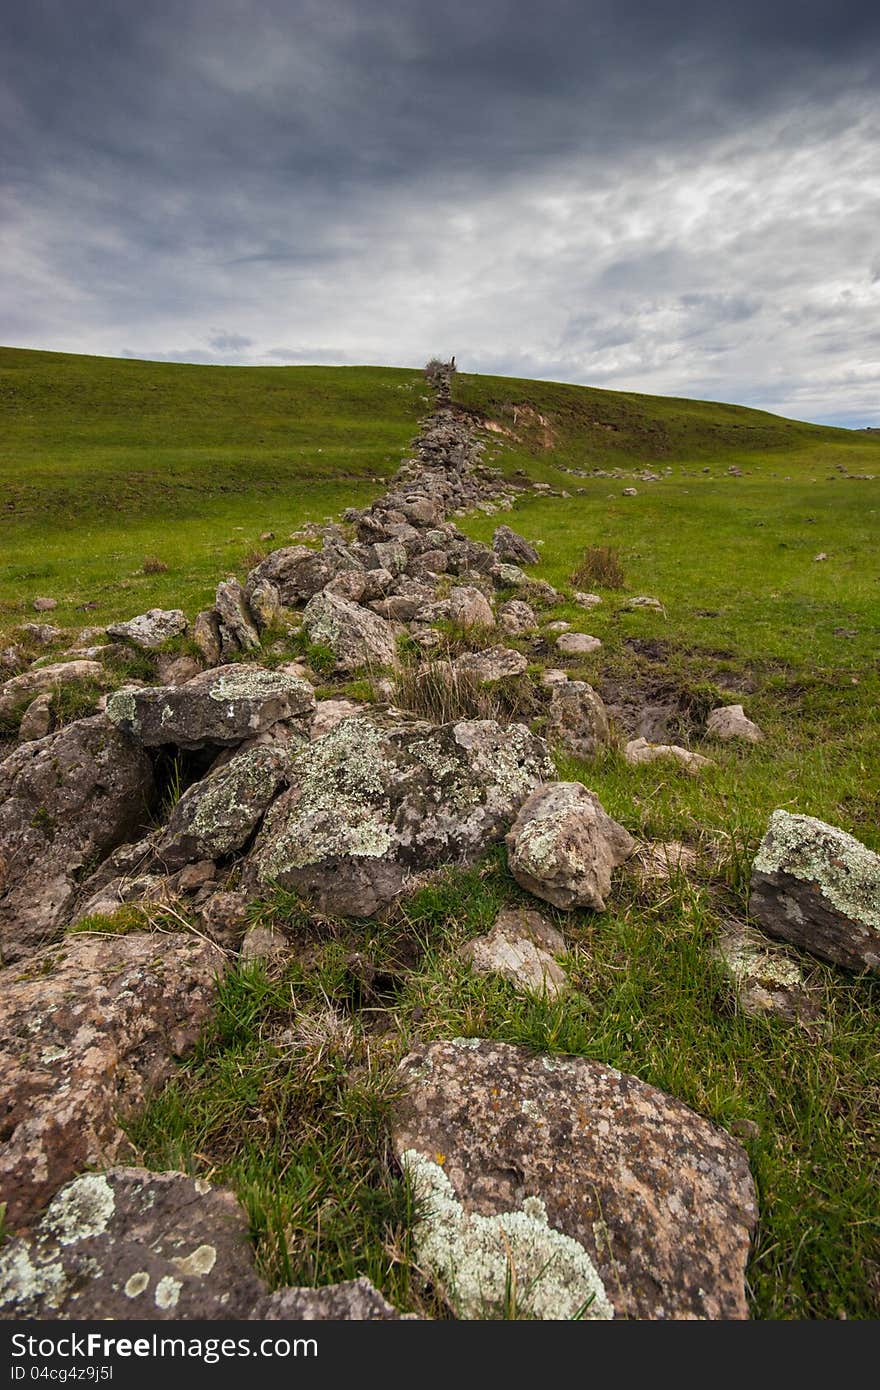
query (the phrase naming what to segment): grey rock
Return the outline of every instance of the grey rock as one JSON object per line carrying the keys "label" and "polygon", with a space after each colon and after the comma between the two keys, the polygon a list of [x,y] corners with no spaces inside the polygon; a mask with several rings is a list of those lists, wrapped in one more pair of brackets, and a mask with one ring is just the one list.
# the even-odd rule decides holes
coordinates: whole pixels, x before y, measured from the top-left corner
{"label": "grey rock", "polygon": [[585,1316],[661,1319],[746,1319],[745,1267],[757,1214],[755,1191],[744,1150],[736,1140],[663,1092],[596,1062],[579,1058],[538,1056],[506,1044],[468,1039],[430,1044],[408,1055],[400,1069],[406,1088],[398,1104],[393,1129],[394,1150],[424,1202],[424,1217],[415,1230],[417,1260],[431,1270],[460,1316],[504,1315],[512,1260],[517,1293],[526,1315],[557,1319],[575,1316],[592,1294]]}
{"label": "grey rock", "polygon": [[279,588],[269,580],[264,578],[253,585],[246,595],[249,608],[260,634],[270,627],[281,618],[283,611]]}
{"label": "grey rock", "polygon": [[152,609],[127,621],[107,625],[106,633],[113,638],[119,638],[147,651],[157,650],[167,641],[186,632],[187,622],[185,615],[181,610],[170,610]]}
{"label": "grey rock", "polygon": [[48,737],[19,745],[0,766],[0,945],[4,962],[16,961],[51,940],[64,924],[77,892],[77,881],[83,870],[132,837],[147,815],[154,793],[153,769],[145,752],[120,732],[102,715],[71,723]]}
{"label": "grey rock", "polygon": [[370,917],[399,893],[411,873],[450,862],[471,863],[502,835],[525,797],[551,770],[544,743],[519,724],[503,729],[491,721],[463,721],[438,727],[399,720],[386,729],[377,720],[355,715],[312,744],[296,760],[291,788],[271,807],[249,861],[248,880],[263,888],[275,882],[308,894],[323,912]]}
{"label": "grey rock", "polygon": [[262,1319],[290,1321],[332,1320],[397,1320],[413,1316],[399,1313],[365,1277],[345,1282],[316,1288],[284,1288],[272,1293],[260,1313]]}
{"label": "grey rock", "polygon": [[601,640],[591,635],[572,632],[565,632],[556,639],[556,647],[566,655],[575,656],[589,655],[600,649],[602,645]]}
{"label": "grey rock", "polygon": [[676,762],[692,775],[696,774],[702,769],[711,765],[711,759],[677,745],[652,743],[642,737],[627,742],[624,752],[624,758],[628,765],[636,766],[660,760],[670,760]]}
{"label": "grey rock", "polygon": [[314,740],[324,736],[344,720],[363,710],[364,706],[348,699],[330,699],[317,702],[315,713],[310,726],[310,738]]}
{"label": "grey rock", "polygon": [[127,1142],[120,1125],[120,1112],[127,1113],[172,1074],[175,1059],[188,1053],[216,1004],[217,974],[223,959],[216,946],[194,936],[139,933],[126,935],[70,935],[23,966],[14,966],[0,973],[0,995],[6,1020],[0,1085],[5,1141],[0,1152],[0,1181],[10,1226],[15,1230],[38,1211],[62,1184],[89,1165],[103,1165],[127,1151]]}
{"label": "grey rock", "polygon": [[765,1017],[771,1015],[789,1023],[813,1023],[821,1018],[823,1011],[807,986],[802,969],[786,949],[745,924],[730,920],[721,930],[715,950],[715,954],[729,978],[738,1003],[744,1013],[753,1017]]}
{"label": "grey rock", "polygon": [[303,614],[303,623],[313,643],[327,647],[333,653],[337,670],[346,673],[354,672],[364,667],[396,665],[397,651],[394,632],[386,620],[377,614],[324,591],[310,600]]}
{"label": "grey rock", "polygon": [[260,637],[255,618],[249,606],[244,588],[237,579],[231,576],[218,584],[215,597],[215,608],[218,620],[222,659],[228,661],[238,653],[257,650],[260,646]]}
{"label": "grey rock", "polygon": [[238,753],[227,763],[190,786],[178,801],[156,846],[156,853],[169,871],[199,860],[218,860],[243,848],[251,838],[279,789],[284,786],[292,766],[291,753],[275,744],[255,747]]}
{"label": "grey rock", "polygon": [[724,742],[735,740],[741,740],[751,743],[761,742],[764,736],[759,726],[745,716],[742,704],[735,704],[716,708],[710,714],[707,721],[707,735]]}
{"label": "grey rock", "polygon": [[854,970],[880,970],[880,857],[846,832],[812,817],[775,810],[753,865],[749,911],[762,929],[835,964]]}
{"label": "grey rock", "polygon": [[212,609],[199,612],[194,621],[191,635],[208,666],[218,666],[221,661],[221,640],[218,614]]}
{"label": "grey rock", "polygon": [[490,628],[495,626],[495,618],[491,605],[485,596],[479,589],[469,586],[456,586],[451,589],[449,595],[449,619],[460,628]]}
{"label": "grey rock", "polygon": [[591,686],[584,682],[567,680],[553,683],[545,736],[550,742],[557,742],[579,758],[592,758],[611,741],[607,712],[601,698]]}
{"label": "grey rock", "polygon": [[58,662],[30,669],[4,682],[0,687],[0,716],[10,715],[18,707],[33,700],[36,696],[46,691],[52,691],[60,686],[84,681],[105,682],[105,672],[100,662],[88,660],[75,660],[66,662]]}
{"label": "grey rock", "polygon": [[535,631],[538,625],[536,616],[531,606],[520,600],[509,600],[498,609],[498,623],[506,633],[513,636],[518,636]]}
{"label": "grey rock", "polygon": [[502,910],[488,934],[469,940],[461,949],[461,953],[478,973],[497,973],[525,992],[555,1000],[564,994],[568,986],[567,976],[554,957],[566,951],[563,935],[537,912],[519,907]]}
{"label": "grey rock", "polygon": [[538,551],[521,536],[505,525],[499,525],[493,535],[492,548],[502,561],[518,565],[539,563],[540,558]]}
{"label": "grey rock", "polygon": [[528,669],[528,660],[524,654],[512,649],[497,646],[475,653],[466,653],[456,658],[453,664],[456,673],[479,682],[494,682],[507,678],[521,675]]}
{"label": "grey rock", "polygon": [[32,599],[32,607],[34,611],[41,612],[52,611],[58,607],[58,602],[55,598],[39,596]]}
{"label": "grey rock", "polygon": [[577,606],[587,610],[591,610],[601,605],[603,601],[600,595],[576,591],[572,595],[572,600]]}
{"label": "grey rock", "polygon": [[46,737],[51,731],[53,722],[52,708],[53,692],[46,691],[35,697],[28,706],[21,720],[19,728],[19,738],[22,743]]}
{"label": "grey rock", "polygon": [[536,896],[564,909],[581,906],[603,911],[610,888],[612,871],[634,853],[635,842],[625,829],[607,816],[597,796],[580,783],[564,782],[542,786],[532,793],[522,806],[506,839],[510,871],[521,886]]}
{"label": "grey rock", "polygon": [[181,687],[150,687],[135,691],[118,692],[108,701],[107,714],[111,721],[147,747],[171,745],[186,749],[237,745],[279,722],[308,716],[315,708],[314,689],[304,679],[252,665],[232,664],[205,671]]}

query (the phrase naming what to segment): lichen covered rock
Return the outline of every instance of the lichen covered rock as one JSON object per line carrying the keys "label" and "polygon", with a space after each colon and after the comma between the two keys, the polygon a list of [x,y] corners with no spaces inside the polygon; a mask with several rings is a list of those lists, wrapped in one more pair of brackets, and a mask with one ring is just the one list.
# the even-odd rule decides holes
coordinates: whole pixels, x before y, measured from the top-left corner
{"label": "lichen covered rock", "polygon": [[625,829],[607,816],[597,796],[580,783],[566,782],[541,786],[525,801],[506,839],[510,871],[519,883],[528,891],[560,908],[587,907],[602,911],[610,888],[612,870],[626,860],[635,850],[635,842]]}
{"label": "lichen covered rock", "polygon": [[392,1126],[395,1151],[423,1198],[424,1218],[414,1231],[419,1262],[433,1273],[459,1317],[505,1315],[505,1291],[515,1287],[521,1312],[545,1318],[570,1318],[594,1294],[583,1315],[654,1319],[737,1319],[747,1317],[744,1277],[750,1234],[757,1217],[755,1193],[744,1150],[733,1138],[661,1091],[594,1061],[571,1057],[534,1056],[524,1048],[472,1039],[433,1043],[410,1054],[400,1066],[405,1086]]}
{"label": "lichen covered rock", "polygon": [[117,692],[107,704],[108,719],[147,747],[169,745],[191,750],[211,746],[233,746],[272,727],[277,722],[306,717],[315,709],[314,690],[307,681],[280,671],[271,671],[255,665],[231,664],[203,672],[180,687],[149,687],[134,691]]}
{"label": "lichen covered rock", "polygon": [[0,1072],[0,1103],[5,1141],[0,1152],[0,1195],[7,1204],[7,1223],[14,1229],[34,1215],[63,1183],[88,1166],[108,1163],[125,1151],[126,1141],[119,1123],[119,1112],[133,1106],[170,1074],[174,1061],[193,1046],[216,1001],[216,977],[224,958],[209,942],[192,936],[139,933],[127,935],[71,935],[26,963],[0,973],[0,997],[5,1023]]}
{"label": "lichen covered rock", "polygon": [[349,674],[364,667],[394,666],[398,658],[394,632],[389,623],[377,614],[332,593],[322,592],[310,600],[303,613],[303,624],[312,642],[330,649],[335,659],[335,670]]}
{"label": "lichen covered rock", "polygon": [[4,963],[14,962],[49,942],[66,922],[82,872],[136,832],[148,813],[154,794],[153,770],[145,752],[102,715],[71,723],[48,737],[19,745],[0,766],[0,946]]}
{"label": "lichen covered rock", "polygon": [[186,632],[187,622],[185,615],[181,610],[170,610],[152,609],[127,621],[110,624],[105,630],[110,637],[122,639],[146,651],[157,650],[167,641]]}
{"label": "lichen covered rock", "polygon": [[222,858],[244,847],[260,823],[269,805],[285,782],[292,763],[292,751],[277,745],[255,746],[237,753],[230,761],[188,788],[177,803],[156,846],[158,856],[169,871],[199,860]]}
{"label": "lichen covered rock", "polygon": [[791,814],[781,809],[774,811],[753,865],[749,910],[762,929],[833,963],[855,970],[880,970],[880,857],[845,831],[808,816]]}
{"label": "lichen covered rock", "polygon": [[586,759],[593,757],[610,742],[610,732],[607,714],[603,700],[587,682],[565,680],[553,686],[545,733],[551,743],[557,742],[577,757]]}
{"label": "lichen covered rock", "polygon": [[272,806],[251,856],[250,873],[262,888],[275,882],[307,892],[324,911],[367,917],[397,896],[410,872],[449,862],[471,862],[503,834],[525,797],[551,770],[545,744],[519,724],[503,729],[491,721],[464,721],[436,727],[411,721],[384,728],[376,720],[354,715],[298,755],[289,788]]}

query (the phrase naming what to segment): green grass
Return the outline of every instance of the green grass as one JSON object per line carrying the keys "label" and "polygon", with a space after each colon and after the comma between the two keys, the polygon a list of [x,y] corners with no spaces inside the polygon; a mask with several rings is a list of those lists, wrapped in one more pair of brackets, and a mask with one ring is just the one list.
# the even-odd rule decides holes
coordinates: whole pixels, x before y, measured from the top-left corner
{"label": "green grass", "polygon": [[[802,958],[826,1022],[794,1027],[741,1014],[711,952],[723,920],[745,915],[750,865],[771,811],[780,805],[836,823],[879,850],[880,558],[876,544],[880,483],[844,475],[880,474],[880,438],[792,422],[738,407],[461,375],[454,382],[457,401],[519,436],[486,432],[487,460],[570,496],[523,496],[508,515],[463,519],[468,534],[486,541],[500,520],[543,544],[536,574],[566,591],[575,572],[620,582],[612,569],[591,569],[603,548],[620,558],[623,589],[577,581],[603,594],[603,605],[588,614],[566,601],[539,614],[601,637],[603,649],[581,663],[565,662],[549,637],[511,641],[528,655],[533,684],[543,666],[561,664],[609,693],[667,703],[675,736],[714,759],[698,779],[663,763],[633,769],[611,751],[587,764],[560,756],[560,775],[586,781],[612,816],[641,838],[683,840],[700,850],[697,872],[650,891],[621,871],[606,914],[554,914],[569,944],[574,993],[557,1006],[522,1000],[506,983],[473,976],[456,954],[462,940],[490,926],[500,906],[521,897],[498,852],[476,870],[446,873],[382,921],[356,925],[320,920],[284,893],[252,910],[287,931],[295,954],[288,967],[234,972],[223,987],[221,1014],[193,1060],[131,1125],[145,1162],[185,1168],[233,1185],[248,1207],[262,1269],[273,1282],[323,1282],[365,1272],[402,1306],[438,1312],[410,1262],[408,1194],[388,1159],[388,1119],[397,1060],[414,1041],[469,1033],[598,1059],[642,1077],[743,1136],[759,1190],[760,1219],[747,1279],[756,1318],[868,1318],[880,1312],[877,1182],[877,983]],[[3,426],[0,613],[6,632],[33,616],[28,600],[42,591],[62,600],[51,620],[77,627],[162,605],[196,612],[226,571],[242,572],[264,529],[283,545],[290,529],[370,498],[399,461],[426,407],[420,374],[379,369],[232,369],[129,362],[0,351]],[[758,747],[710,745],[701,736],[708,709],[736,698],[767,734]],[[333,693],[368,694],[367,684],[333,680],[323,653],[294,635],[287,650],[307,655]],[[153,662],[125,652],[106,663],[114,678],[152,678]],[[623,608],[638,593],[661,598],[666,614]],[[352,952],[372,963],[372,984],[353,962]],[[646,468],[662,475],[658,483],[629,476]]]}

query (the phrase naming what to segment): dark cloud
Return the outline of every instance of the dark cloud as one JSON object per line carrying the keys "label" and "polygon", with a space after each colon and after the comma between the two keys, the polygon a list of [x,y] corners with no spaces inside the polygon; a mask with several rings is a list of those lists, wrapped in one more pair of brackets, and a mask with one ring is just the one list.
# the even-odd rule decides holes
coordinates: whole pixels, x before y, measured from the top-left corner
{"label": "dark cloud", "polygon": [[825,347],[825,378],[861,413],[879,393],[860,375],[865,336],[877,309],[877,134],[880,81],[880,6],[848,0],[640,0],[549,0],[535,7],[510,0],[181,0],[28,0],[0,17],[0,116],[4,131],[0,339],[33,345],[175,357],[168,343],[193,342],[190,360],[277,360],[292,323],[302,344],[340,343],[331,361],[418,361],[441,340],[471,365],[683,393],[705,380],[716,395],[738,398],[754,386],[755,345],[806,391],[791,404],[826,411],[818,349],[795,330],[826,317],[837,345]]}

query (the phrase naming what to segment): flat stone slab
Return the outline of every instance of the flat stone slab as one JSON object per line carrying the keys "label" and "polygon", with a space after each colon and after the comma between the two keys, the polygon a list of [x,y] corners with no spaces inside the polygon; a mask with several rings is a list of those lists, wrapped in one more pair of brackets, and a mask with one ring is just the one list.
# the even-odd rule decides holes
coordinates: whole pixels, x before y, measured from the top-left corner
{"label": "flat stone slab", "polygon": [[147,747],[170,745],[195,750],[207,746],[233,746],[261,733],[279,722],[311,715],[315,708],[314,690],[306,680],[285,673],[247,664],[234,663],[204,671],[181,686],[149,687],[138,690],[117,692],[107,704],[107,716],[113,723]]}
{"label": "flat stone slab", "polygon": [[525,908],[507,908],[500,913],[488,934],[467,941],[461,949],[461,954],[478,973],[499,974],[522,991],[552,1000],[562,997],[568,987],[568,980],[564,970],[554,957],[566,951],[565,941],[561,933],[539,913]]}
{"label": "flat stone slab", "polygon": [[110,624],[105,630],[110,637],[123,639],[144,650],[157,650],[167,641],[186,632],[187,620],[182,610],[170,610],[152,609],[129,620]]}
{"label": "flat stone slab", "polygon": [[880,970],[880,857],[843,830],[808,816],[791,814],[781,809],[774,811],[753,866],[749,910],[762,929],[837,965],[854,970]]}
{"label": "flat stone slab", "polygon": [[[405,1090],[397,1106],[392,1135],[396,1153],[427,1194],[437,1219],[417,1235],[417,1256],[440,1256],[434,1273],[454,1307],[473,1309],[484,1284],[490,1305],[497,1292],[497,1257],[484,1272],[485,1239],[466,1229],[458,1243],[449,1233],[450,1201],[467,1215],[493,1218],[520,1213],[533,1239],[517,1242],[516,1287],[544,1293],[542,1316],[572,1317],[571,1306],[588,1284],[591,1265],[602,1284],[593,1303],[595,1317],[610,1303],[616,1317],[655,1319],[746,1319],[744,1276],[750,1236],[757,1218],[756,1195],[745,1152],[735,1139],[662,1091],[597,1062],[571,1057],[534,1056],[524,1049],[483,1040],[462,1039],[419,1047],[400,1064]],[[570,1249],[540,1235],[543,1226],[577,1244],[589,1266]]]}

